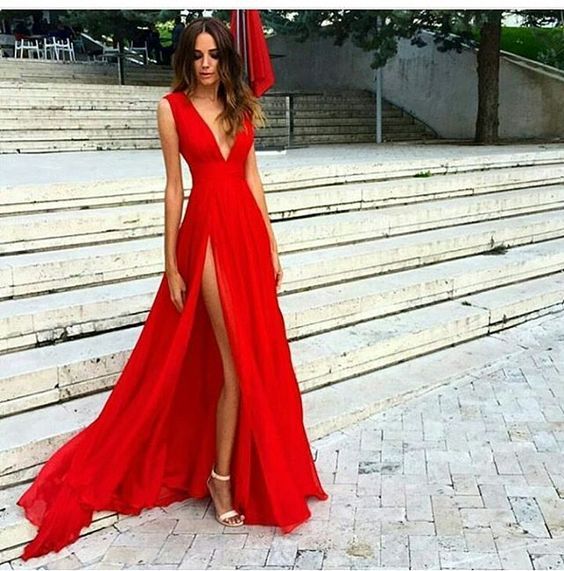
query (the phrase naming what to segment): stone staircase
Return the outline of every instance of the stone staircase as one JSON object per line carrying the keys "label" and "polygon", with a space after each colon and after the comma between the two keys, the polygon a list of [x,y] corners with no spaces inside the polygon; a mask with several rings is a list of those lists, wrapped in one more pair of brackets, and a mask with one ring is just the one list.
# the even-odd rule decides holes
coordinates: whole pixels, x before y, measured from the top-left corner
{"label": "stone staircase", "polygon": [[[564,147],[549,146],[536,152],[520,153],[518,148],[486,157],[466,156],[392,163],[320,164],[264,172],[267,200],[286,275],[279,297],[304,402],[306,426],[312,439],[348,425],[378,408],[402,401],[445,382],[439,365],[453,360],[457,350],[476,340],[548,313],[564,310]],[[99,183],[64,184],[1,187],[0,268],[0,562],[16,558],[35,531],[13,504],[52,452],[98,415],[140,332],[162,272],[162,180],[157,178]],[[85,533],[113,523],[122,516],[101,511]],[[431,379],[420,373],[431,358],[439,372]]]}
{"label": "stone staircase", "polygon": [[[0,58],[0,82],[52,83],[66,84],[71,83],[79,83],[105,85],[118,85],[120,80],[116,63],[90,61],[64,62],[55,62],[47,60],[27,59]],[[125,68],[126,85],[165,86],[169,85],[172,79],[172,68],[150,64],[146,66],[130,63],[126,61]]]}
{"label": "stone staircase", "polygon": [[[57,83],[17,81],[0,81],[0,153],[25,153],[70,151],[160,149],[156,119],[157,102],[170,89],[165,86],[123,86],[80,83]],[[291,146],[328,144],[367,143],[375,141],[375,101],[372,92],[360,91],[345,92],[292,93],[294,125]],[[256,149],[288,147],[288,133],[286,117],[286,93],[271,91],[261,99],[269,122],[268,126],[256,132]],[[434,139],[435,135],[430,129],[390,103],[383,102],[383,138],[388,141],[408,141]]]}

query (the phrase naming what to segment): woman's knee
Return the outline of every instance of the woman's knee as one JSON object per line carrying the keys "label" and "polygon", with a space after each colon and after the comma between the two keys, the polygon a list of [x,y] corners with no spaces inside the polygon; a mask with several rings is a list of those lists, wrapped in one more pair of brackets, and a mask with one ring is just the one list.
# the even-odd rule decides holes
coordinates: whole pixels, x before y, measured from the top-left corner
{"label": "woman's knee", "polygon": [[233,356],[223,310],[215,268],[215,260],[213,251],[210,240],[208,240],[202,282],[202,286],[204,301],[221,356],[224,368],[224,376],[227,390],[234,392],[239,390],[237,375]]}

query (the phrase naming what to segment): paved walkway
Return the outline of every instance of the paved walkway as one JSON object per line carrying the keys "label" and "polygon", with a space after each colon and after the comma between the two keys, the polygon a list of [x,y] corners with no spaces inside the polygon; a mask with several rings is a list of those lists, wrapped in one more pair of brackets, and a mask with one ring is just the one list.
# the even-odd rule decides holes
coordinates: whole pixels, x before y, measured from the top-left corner
{"label": "paved walkway", "polygon": [[544,317],[506,331],[507,338],[525,348],[519,357],[499,362],[499,367],[482,374],[475,373],[411,401],[374,416],[353,427],[312,442],[320,475],[331,497],[327,502],[309,501],[314,517],[285,537],[269,527],[222,528],[214,521],[209,500],[192,500],[143,512],[140,516],[126,518],[110,528],[86,536],[59,553],[29,561],[0,565],[0,569],[20,568],[51,569],[319,569],[395,568],[564,569],[564,314]]}

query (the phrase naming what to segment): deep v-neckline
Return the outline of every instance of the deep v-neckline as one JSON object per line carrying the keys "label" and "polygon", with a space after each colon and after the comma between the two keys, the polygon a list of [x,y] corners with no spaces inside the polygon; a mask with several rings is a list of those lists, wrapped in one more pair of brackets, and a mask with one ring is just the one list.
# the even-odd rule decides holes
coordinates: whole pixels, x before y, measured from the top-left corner
{"label": "deep v-neckline", "polygon": [[238,133],[237,133],[226,158],[223,154],[216,138],[213,131],[206,121],[200,113],[188,95],[184,91],[183,93],[184,97],[188,102],[191,107],[202,122],[206,128],[215,144],[215,147],[219,155],[222,159],[224,163],[228,163],[232,155],[235,146],[236,146],[238,138]]}

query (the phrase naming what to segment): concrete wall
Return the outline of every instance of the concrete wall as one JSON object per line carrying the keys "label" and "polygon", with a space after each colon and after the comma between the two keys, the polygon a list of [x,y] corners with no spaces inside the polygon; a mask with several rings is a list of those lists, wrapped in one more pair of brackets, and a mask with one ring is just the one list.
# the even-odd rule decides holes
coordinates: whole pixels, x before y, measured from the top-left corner
{"label": "concrete wall", "polygon": [[[401,40],[395,57],[388,62],[383,71],[383,96],[392,103],[401,107],[436,130],[441,137],[473,139],[477,109],[477,63],[475,50],[465,48],[460,54],[453,52],[442,53],[437,50],[430,34],[425,34],[427,46],[420,48],[410,45],[409,40]],[[526,59],[502,56],[500,77],[499,137],[503,138],[564,137],[564,73],[552,73],[551,68],[531,63]],[[280,54],[286,57],[273,59],[276,78],[275,90],[358,89],[375,90],[375,70],[370,68],[371,54],[355,47],[347,40],[341,47],[333,45],[333,40],[317,38],[301,44],[285,37],[277,36],[269,39],[270,54]]]}
{"label": "concrete wall", "polygon": [[271,55],[281,54],[285,57],[272,58],[276,81],[274,90],[338,89],[373,89],[375,72],[369,68],[370,54],[366,53],[347,42],[342,47],[334,46],[331,39],[312,39],[302,43],[296,42],[286,37],[276,36],[268,39],[268,44]]}

